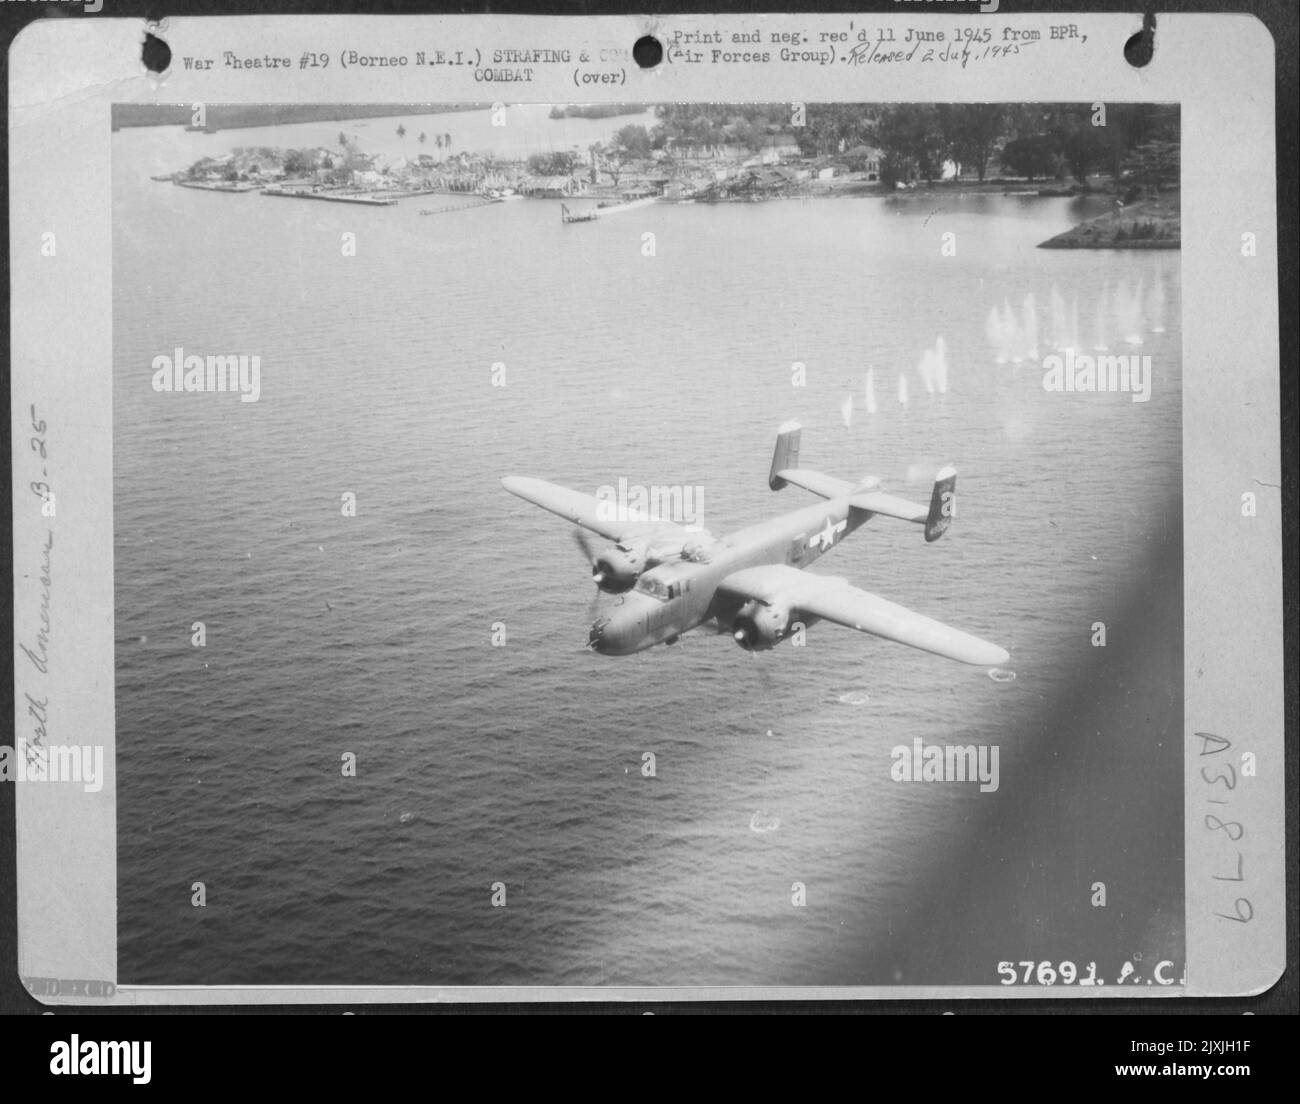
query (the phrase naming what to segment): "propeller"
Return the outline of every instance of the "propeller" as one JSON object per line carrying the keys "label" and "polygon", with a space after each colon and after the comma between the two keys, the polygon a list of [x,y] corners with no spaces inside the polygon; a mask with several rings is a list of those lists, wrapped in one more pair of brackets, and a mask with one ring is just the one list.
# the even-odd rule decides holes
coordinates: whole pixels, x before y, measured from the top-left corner
{"label": "propeller", "polygon": [[594,596],[587,606],[586,618],[588,622],[594,621],[598,615],[603,593],[599,587],[600,580],[596,570],[597,550],[586,530],[580,529],[573,529],[572,536],[591,568],[593,581],[596,585],[596,591]]}
{"label": "propeller", "polygon": [[594,568],[597,557],[597,553],[591,539],[584,529],[575,529],[571,532],[573,538],[589,564]]}

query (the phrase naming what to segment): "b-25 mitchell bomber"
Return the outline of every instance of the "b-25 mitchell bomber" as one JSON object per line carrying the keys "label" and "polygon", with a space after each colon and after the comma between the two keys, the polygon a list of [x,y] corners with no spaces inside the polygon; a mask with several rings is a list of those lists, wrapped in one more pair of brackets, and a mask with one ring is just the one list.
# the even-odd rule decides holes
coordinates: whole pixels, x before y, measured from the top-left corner
{"label": "b-25 mitchell bomber", "polygon": [[579,540],[592,562],[592,577],[601,591],[616,596],[590,627],[589,647],[604,655],[627,655],[660,643],[673,644],[687,631],[712,621],[749,652],[774,648],[798,626],[825,620],[973,665],[997,666],[1010,659],[1005,649],[850,585],[844,580],[802,571],[876,514],[923,525],[926,542],[936,541],[948,530],[955,512],[956,471],[948,466],[937,474],[929,507],[881,492],[874,476],[856,484],[799,467],[800,425],[790,422],[779,428],[769,479],[772,491],[793,483],[825,500],[716,539],[706,532],[693,532],[673,522],[645,517],[617,518],[594,497],[536,478],[509,476],[501,479],[506,490],[613,542],[613,547],[595,552],[580,533]]}

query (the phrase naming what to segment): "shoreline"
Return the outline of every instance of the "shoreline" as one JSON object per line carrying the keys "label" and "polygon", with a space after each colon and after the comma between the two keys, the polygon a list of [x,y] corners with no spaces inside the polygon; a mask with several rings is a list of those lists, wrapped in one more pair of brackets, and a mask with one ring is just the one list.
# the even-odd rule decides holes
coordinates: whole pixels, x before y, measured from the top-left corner
{"label": "shoreline", "polygon": [[1039,249],[1075,249],[1156,250],[1181,248],[1180,199],[1175,195],[1142,200],[1126,205],[1117,205],[1117,209],[1081,223],[1039,244]]}
{"label": "shoreline", "polygon": [[[901,188],[852,177],[802,181],[783,190],[764,193],[656,195],[619,203],[615,187],[601,187],[576,195],[521,196],[517,198],[550,199],[576,204],[577,212],[613,213],[652,203],[724,204],[844,198],[866,198],[928,202],[990,196],[1059,199],[1115,197],[1114,190],[1089,184],[1034,183],[1026,180],[999,178],[982,182],[967,180],[934,181]],[[1037,245],[1044,249],[1117,249],[1150,250],[1177,249],[1181,247],[1179,198],[1175,193],[1124,205],[1115,198],[1117,209],[1081,222]],[[189,177],[184,172],[151,176],[152,180],[203,190],[241,193],[255,191],[274,196],[338,201],[371,206],[392,206],[400,199],[440,193],[482,197],[490,202],[501,197],[478,192],[427,186],[426,182],[396,177],[380,185],[314,184],[309,177],[292,181],[254,177],[234,180]]]}

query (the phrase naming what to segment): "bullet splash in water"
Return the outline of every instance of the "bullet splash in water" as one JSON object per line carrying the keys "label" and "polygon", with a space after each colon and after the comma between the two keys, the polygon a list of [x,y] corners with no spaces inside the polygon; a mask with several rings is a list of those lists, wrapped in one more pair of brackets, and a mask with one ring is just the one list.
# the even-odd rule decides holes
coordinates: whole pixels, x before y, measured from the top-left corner
{"label": "bullet splash in water", "polygon": [[948,392],[948,365],[946,353],[946,342],[941,335],[936,341],[934,352],[934,372],[936,389],[941,395]]}
{"label": "bullet splash in water", "polygon": [[1116,325],[1116,332],[1128,345],[1140,345],[1143,341],[1141,329],[1142,315],[1142,287],[1140,283],[1137,292],[1130,292],[1126,281],[1121,280],[1115,291],[1114,300],[1114,313]]}
{"label": "bullet splash in water", "polygon": [[1038,350],[1039,340],[1036,301],[1032,293],[1027,293],[1022,309],[1023,319],[1023,338],[1026,348],[1027,358],[1033,360],[1038,358]]}
{"label": "bullet splash in water", "polygon": [[934,354],[932,349],[926,349],[922,354],[918,367],[919,374],[926,393],[932,395],[935,389],[934,374]]}
{"label": "bullet splash in water", "polygon": [[994,350],[995,363],[1000,365],[1006,363],[1008,357],[1003,329],[1003,321],[997,307],[995,306],[991,308],[985,324],[985,331],[986,337]]}
{"label": "bullet splash in water", "polygon": [[1108,347],[1107,343],[1109,302],[1110,296],[1109,284],[1107,283],[1103,288],[1097,303],[1094,324],[1094,351],[1106,351]]}
{"label": "bullet splash in water", "polygon": [[1148,300],[1147,309],[1147,317],[1153,333],[1160,334],[1165,332],[1166,297],[1163,276],[1157,275]]}

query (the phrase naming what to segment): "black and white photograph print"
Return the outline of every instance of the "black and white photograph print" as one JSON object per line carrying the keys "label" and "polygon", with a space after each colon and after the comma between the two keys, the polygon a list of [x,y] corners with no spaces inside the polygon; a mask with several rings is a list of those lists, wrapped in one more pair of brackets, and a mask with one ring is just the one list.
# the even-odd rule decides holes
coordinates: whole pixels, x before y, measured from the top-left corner
{"label": "black and white photograph print", "polygon": [[1182,355],[1179,106],[1165,103],[677,103],[115,105],[112,116],[113,467],[118,983],[123,986],[849,987],[902,993],[976,987],[1179,988],[1184,984]]}

